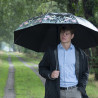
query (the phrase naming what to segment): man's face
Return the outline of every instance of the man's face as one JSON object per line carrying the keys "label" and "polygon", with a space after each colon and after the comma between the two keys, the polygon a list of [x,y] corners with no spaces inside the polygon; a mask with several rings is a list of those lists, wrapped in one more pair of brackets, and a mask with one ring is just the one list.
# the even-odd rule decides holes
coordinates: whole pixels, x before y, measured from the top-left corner
{"label": "man's face", "polygon": [[60,41],[63,43],[67,43],[71,42],[71,39],[73,39],[74,35],[73,33],[72,35],[70,30],[64,30],[66,31],[61,30],[60,35]]}

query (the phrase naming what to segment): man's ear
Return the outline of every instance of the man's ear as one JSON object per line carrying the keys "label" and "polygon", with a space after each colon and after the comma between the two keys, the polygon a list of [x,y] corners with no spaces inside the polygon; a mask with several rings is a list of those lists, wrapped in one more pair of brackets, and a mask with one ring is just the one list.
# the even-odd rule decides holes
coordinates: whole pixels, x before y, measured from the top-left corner
{"label": "man's ear", "polygon": [[72,38],[71,39],[75,38],[74,37],[74,34],[72,34]]}

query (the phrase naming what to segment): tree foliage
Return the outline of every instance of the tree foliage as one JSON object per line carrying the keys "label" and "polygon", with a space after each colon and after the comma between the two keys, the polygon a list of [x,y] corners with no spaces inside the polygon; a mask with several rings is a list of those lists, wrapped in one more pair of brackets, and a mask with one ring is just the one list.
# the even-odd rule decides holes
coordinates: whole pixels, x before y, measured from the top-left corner
{"label": "tree foliage", "polygon": [[3,41],[4,41],[12,45],[14,41],[13,37],[14,33],[13,33],[14,31],[19,25],[20,24],[25,21],[29,19],[30,18],[41,15],[42,14],[44,14],[48,12],[64,12],[73,13],[74,15],[81,16],[86,18],[92,22],[97,26],[98,22],[98,0],[0,0],[0,42]]}

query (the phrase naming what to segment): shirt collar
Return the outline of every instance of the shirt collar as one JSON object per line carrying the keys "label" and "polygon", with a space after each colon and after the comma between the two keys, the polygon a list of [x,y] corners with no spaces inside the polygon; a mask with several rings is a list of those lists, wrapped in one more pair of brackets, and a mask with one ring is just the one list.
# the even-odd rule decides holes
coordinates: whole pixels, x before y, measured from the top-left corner
{"label": "shirt collar", "polygon": [[[71,44],[69,48],[69,49],[73,49],[74,47],[72,43]],[[60,44],[58,46],[59,48],[63,48],[62,43],[61,45],[61,41]]]}

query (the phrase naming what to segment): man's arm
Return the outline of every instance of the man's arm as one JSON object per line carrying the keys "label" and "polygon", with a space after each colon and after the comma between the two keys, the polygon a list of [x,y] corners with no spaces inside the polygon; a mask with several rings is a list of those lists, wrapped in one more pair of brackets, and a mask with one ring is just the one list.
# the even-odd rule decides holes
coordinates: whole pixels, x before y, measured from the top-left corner
{"label": "man's arm", "polygon": [[39,64],[39,74],[46,79],[55,80],[51,78],[51,74],[52,72],[50,70],[50,59],[49,55],[50,57],[49,52],[49,48],[45,53],[43,57],[43,58]]}

